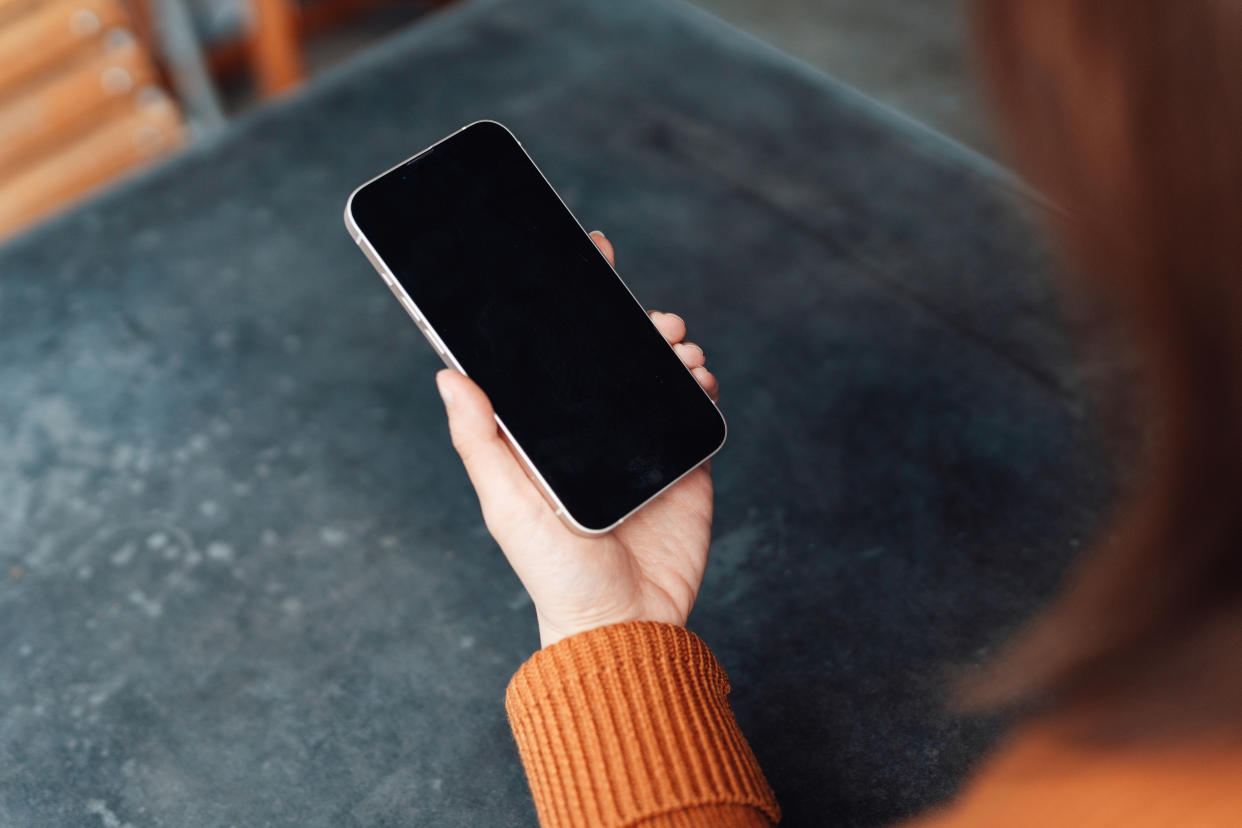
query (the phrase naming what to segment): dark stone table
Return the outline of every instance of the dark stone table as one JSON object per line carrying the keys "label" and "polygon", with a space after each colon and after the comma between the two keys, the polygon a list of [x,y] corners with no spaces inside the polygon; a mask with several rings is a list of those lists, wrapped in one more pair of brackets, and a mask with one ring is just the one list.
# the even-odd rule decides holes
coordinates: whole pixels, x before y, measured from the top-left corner
{"label": "dark stone table", "polygon": [[448,436],[431,375],[440,363],[344,232],[340,212],[352,186],[468,121],[492,117],[512,126],[580,218],[614,239],[622,273],[645,305],[683,313],[721,380],[731,439],[715,464],[719,510],[711,564],[692,623],[731,673],[735,710],[794,825],[879,825],[947,797],[997,733],[996,721],[954,719],[940,707],[955,666],[975,662],[1044,600],[1093,526],[1107,492],[1047,280],[1048,258],[1026,222],[1021,193],[992,165],[690,7],[653,0],[519,0],[468,4],[428,20],[166,167],[5,248],[0,264],[0,826],[532,826],[535,818],[501,705],[507,680],[538,643],[531,605],[484,528]]}

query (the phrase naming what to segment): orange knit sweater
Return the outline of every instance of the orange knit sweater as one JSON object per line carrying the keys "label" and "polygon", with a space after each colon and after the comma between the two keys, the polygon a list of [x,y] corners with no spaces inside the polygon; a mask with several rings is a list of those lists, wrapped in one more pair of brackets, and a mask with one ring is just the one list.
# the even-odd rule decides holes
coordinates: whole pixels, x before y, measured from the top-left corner
{"label": "orange knit sweater", "polygon": [[[638,622],[600,628],[568,638],[535,654],[514,676],[507,693],[507,709],[542,826],[549,828],[767,828],[780,820],[778,804],[729,708],[727,676],[700,638],[674,625]],[[1022,828],[1026,826],[1242,826],[1242,746],[1111,751],[1087,749],[1058,736],[1056,726],[1042,725],[1020,732],[988,763],[952,805],[918,822],[916,828]]]}

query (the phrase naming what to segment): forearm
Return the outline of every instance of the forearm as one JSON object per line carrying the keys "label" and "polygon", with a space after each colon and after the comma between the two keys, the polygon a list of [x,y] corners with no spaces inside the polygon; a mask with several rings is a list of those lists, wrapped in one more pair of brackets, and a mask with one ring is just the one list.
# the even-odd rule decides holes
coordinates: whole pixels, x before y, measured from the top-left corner
{"label": "forearm", "polygon": [[647,828],[691,828],[695,826],[770,826],[780,818],[777,803],[729,709],[727,676],[706,647],[695,635],[673,625],[639,622],[600,628],[567,639],[534,655],[519,671],[510,684],[507,699],[508,712],[543,827],[640,826]]}

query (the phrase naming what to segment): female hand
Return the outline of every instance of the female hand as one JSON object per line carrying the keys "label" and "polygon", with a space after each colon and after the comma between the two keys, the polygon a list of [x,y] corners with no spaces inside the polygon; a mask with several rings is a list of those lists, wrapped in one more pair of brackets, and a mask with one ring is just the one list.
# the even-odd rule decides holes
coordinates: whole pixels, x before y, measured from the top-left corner
{"label": "female hand", "polygon": [[[610,624],[642,619],[684,625],[695,600],[706,564],[712,517],[712,487],[709,463],[694,470],[608,534],[586,537],[571,532],[552,511],[513,453],[494,420],[491,402],[474,381],[448,368],[437,373],[436,381],[447,408],[451,437],[480,500],[485,522],[533,600],[543,647],[578,632]],[[685,323],[676,315],[651,312],[652,320],[712,399],[718,398],[718,381],[704,366],[705,356],[698,346],[685,341]],[[613,247],[598,230],[591,237],[608,260],[615,263]]]}

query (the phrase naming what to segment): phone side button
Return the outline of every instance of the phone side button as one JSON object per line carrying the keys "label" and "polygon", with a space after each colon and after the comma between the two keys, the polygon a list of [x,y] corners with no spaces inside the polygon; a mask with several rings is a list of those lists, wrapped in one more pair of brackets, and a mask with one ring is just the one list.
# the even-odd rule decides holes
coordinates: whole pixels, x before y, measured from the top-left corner
{"label": "phone side button", "polygon": [[410,300],[406,296],[395,284],[392,287],[393,294],[397,296],[398,300],[418,326],[426,333],[424,321],[421,315]]}
{"label": "phone side button", "polygon": [[389,274],[387,269],[379,259],[371,245],[366,241],[364,237],[359,237],[356,241],[364,255],[377,271],[388,285],[392,288],[396,281]]}
{"label": "phone side button", "polygon": [[443,357],[447,357],[446,350],[439,344],[438,340],[429,333],[426,328],[420,324],[424,331],[426,337],[432,346],[436,353]]}
{"label": "phone side button", "polygon": [[414,321],[429,343],[438,354],[443,357],[447,356],[445,348],[441,346],[438,338],[430,330],[421,317],[415,316]]}

